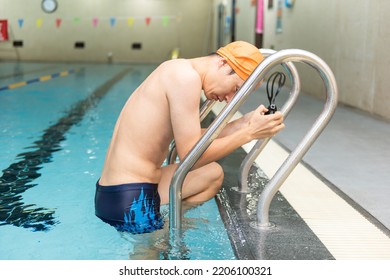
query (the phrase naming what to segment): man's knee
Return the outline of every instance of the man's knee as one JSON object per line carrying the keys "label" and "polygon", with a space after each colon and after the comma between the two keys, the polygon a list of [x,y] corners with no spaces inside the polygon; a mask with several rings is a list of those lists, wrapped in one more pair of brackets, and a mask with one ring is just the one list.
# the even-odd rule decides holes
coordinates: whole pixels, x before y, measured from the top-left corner
{"label": "man's knee", "polygon": [[213,182],[214,182],[213,186],[215,189],[217,193],[222,186],[222,185],[224,178],[224,172],[222,166],[215,162],[210,165],[212,165],[211,168],[213,168],[213,173],[212,171],[213,177]]}

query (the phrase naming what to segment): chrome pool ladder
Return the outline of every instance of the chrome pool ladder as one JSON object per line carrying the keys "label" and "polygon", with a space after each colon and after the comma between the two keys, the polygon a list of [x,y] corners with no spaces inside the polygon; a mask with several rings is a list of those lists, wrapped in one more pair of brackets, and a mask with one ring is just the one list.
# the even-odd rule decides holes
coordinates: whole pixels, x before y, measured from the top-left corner
{"label": "chrome pool ladder", "polygon": [[[314,68],[321,77],[324,83],[326,91],[326,101],[322,113],[318,116],[313,125],[301,141],[277,171],[264,189],[259,198],[257,209],[257,225],[261,228],[266,228],[270,226],[269,219],[269,207],[272,200],[277,191],[311,146],[326,126],[333,115],[337,105],[337,97],[338,93],[335,79],[331,70],[323,60],[314,54],[303,50],[295,49],[288,49],[276,52],[269,50],[261,50],[267,57],[257,67],[230,102],[225,106],[203,135],[181,162],[173,176],[170,187],[169,196],[169,213],[170,241],[172,248],[180,246],[182,239],[182,186],[186,175],[209,146],[216,138],[249,95],[271,70],[274,67],[281,64],[286,68],[292,82],[292,91],[289,98],[281,110],[285,115],[290,111],[296,100],[300,89],[300,84],[298,75],[292,62],[302,62]],[[245,191],[245,185],[248,166],[250,166],[269,140],[268,139],[258,141],[241,166],[241,190]]]}

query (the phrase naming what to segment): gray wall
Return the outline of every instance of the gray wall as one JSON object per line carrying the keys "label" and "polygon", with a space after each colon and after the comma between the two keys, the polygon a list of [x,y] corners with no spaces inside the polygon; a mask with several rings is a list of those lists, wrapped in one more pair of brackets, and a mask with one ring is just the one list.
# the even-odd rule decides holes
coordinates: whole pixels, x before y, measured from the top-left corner
{"label": "gray wall", "polygon": [[250,43],[255,44],[255,38],[256,10],[256,6],[253,0],[236,0],[237,9],[236,18],[236,40],[241,40],[246,41]]}
{"label": "gray wall", "polygon": [[[41,8],[41,0],[0,0],[0,19],[9,19],[10,42],[0,43],[0,59],[14,59],[44,61],[83,61],[106,62],[108,53],[113,53],[113,62],[160,62],[168,58],[173,48],[178,47],[182,50],[181,56],[194,57],[210,51],[210,47],[207,43],[212,35],[212,10],[213,1],[207,0],[65,0],[57,0],[59,6],[56,12],[49,14],[44,13]],[[85,41],[85,49],[75,49],[73,44],[77,41]],[[24,48],[13,48],[12,41],[23,40]],[[142,43],[142,50],[133,50],[131,47],[133,43]],[[115,17],[117,23],[112,28],[110,24],[110,17]],[[55,22],[57,18],[62,20],[61,25],[57,29]],[[95,28],[92,23],[95,17],[99,19],[98,24]],[[130,27],[128,23],[128,18],[134,18],[134,23]],[[21,18],[25,21],[21,29],[18,22]],[[146,17],[151,17],[150,25],[146,25]],[[42,20],[42,25],[37,28],[37,20]],[[74,18],[80,18],[77,23]],[[168,19],[164,24],[163,19]]]}
{"label": "gray wall", "polygon": [[[265,0],[265,22],[264,47],[268,48],[273,47],[277,50],[292,48],[303,49],[314,53],[321,57],[328,64],[335,74],[339,89],[340,102],[385,118],[390,120],[390,79],[389,75],[390,57],[389,49],[390,37],[390,18],[387,13],[390,9],[390,1],[386,0],[296,0],[293,9],[283,8],[282,24],[283,28],[282,33],[276,33],[276,11],[277,1],[275,0],[273,9],[268,10],[267,5],[269,1]],[[309,67],[300,67],[303,90],[311,95],[323,96],[321,81]]]}

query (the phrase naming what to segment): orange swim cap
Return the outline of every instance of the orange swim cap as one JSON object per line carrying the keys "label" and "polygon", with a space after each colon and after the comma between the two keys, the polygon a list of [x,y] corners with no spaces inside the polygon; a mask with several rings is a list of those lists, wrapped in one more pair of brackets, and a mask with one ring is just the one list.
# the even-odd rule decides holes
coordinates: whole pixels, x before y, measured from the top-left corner
{"label": "orange swim cap", "polygon": [[254,46],[253,45],[243,41],[237,41],[230,43],[224,47],[222,47],[217,50],[217,54],[227,59],[227,62],[238,75],[241,78],[245,81],[264,58],[259,49]]}

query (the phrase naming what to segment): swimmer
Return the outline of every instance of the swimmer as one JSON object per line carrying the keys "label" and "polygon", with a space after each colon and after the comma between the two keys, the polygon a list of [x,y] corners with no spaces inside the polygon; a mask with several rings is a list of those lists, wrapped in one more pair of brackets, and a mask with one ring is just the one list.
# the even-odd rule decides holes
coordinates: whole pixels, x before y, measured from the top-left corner
{"label": "swimmer", "polygon": [[[229,102],[257,66],[264,58],[256,47],[246,42],[238,41],[229,44],[210,55],[191,59],[176,59],[167,61],[158,66],[129,97],[118,118],[106,156],[101,176],[96,185],[95,206],[97,216],[120,230],[135,233],[150,232],[164,227],[159,209],[161,204],[169,204],[169,190],[171,179],[177,167],[177,163],[161,167],[168,152],[170,143],[174,139],[179,159],[182,160],[202,136],[199,111],[202,90],[207,99]],[[264,115],[268,110],[261,104],[257,109],[227,124],[219,135],[200,158],[189,173],[183,183],[182,196],[183,201],[195,204],[209,200],[217,194],[221,187],[224,176],[222,168],[216,161],[226,156],[243,145],[255,139],[260,139],[273,136],[284,128],[283,116],[280,112],[270,115]]]}

